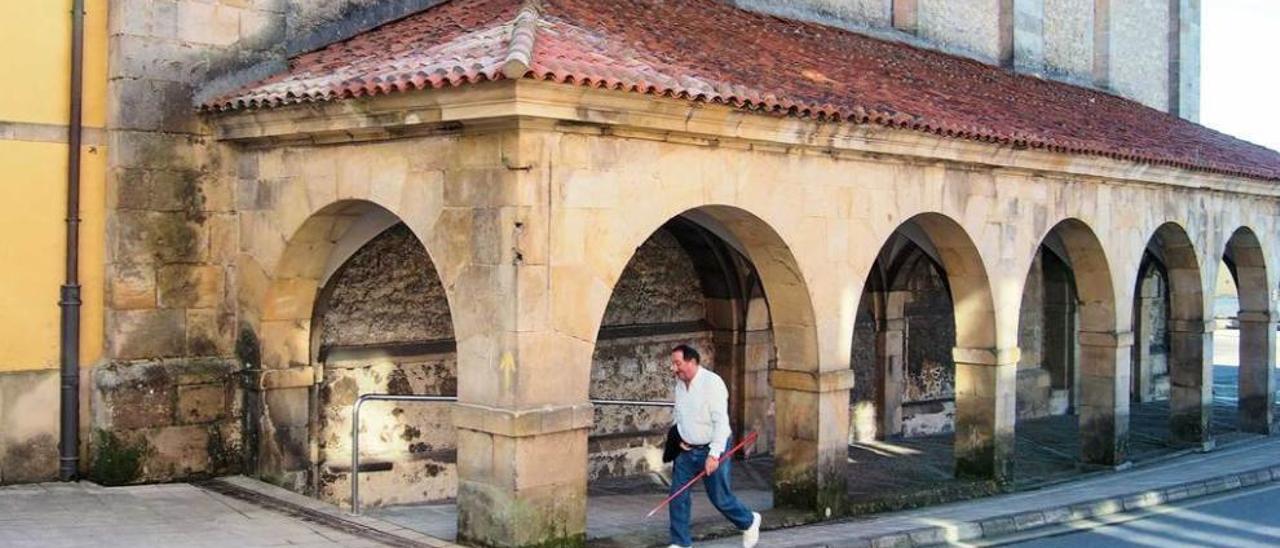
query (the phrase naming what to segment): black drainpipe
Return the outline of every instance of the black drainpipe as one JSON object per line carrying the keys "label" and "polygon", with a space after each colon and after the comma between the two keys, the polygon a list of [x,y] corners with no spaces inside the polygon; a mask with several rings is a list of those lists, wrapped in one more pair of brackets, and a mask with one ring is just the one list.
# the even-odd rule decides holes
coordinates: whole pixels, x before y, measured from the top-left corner
{"label": "black drainpipe", "polygon": [[60,290],[61,327],[60,339],[61,393],[60,418],[60,461],[59,476],[62,481],[71,481],[77,478],[79,459],[79,412],[80,286],[78,282],[78,261],[80,162],[82,127],[82,89],[84,18],[84,0],[73,0],[72,21],[69,137],[68,148],[68,189],[66,223],[66,258],[65,281]]}

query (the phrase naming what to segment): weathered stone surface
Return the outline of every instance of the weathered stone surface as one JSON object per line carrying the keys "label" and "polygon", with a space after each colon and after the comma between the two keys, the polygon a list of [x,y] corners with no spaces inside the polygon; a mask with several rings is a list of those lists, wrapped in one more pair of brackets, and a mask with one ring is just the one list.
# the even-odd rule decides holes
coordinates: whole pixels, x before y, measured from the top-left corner
{"label": "weathered stone surface", "polygon": [[95,368],[92,377],[92,427],[94,434],[87,460],[90,477],[108,484],[125,484],[175,480],[203,474],[234,473],[241,470],[241,439],[238,377],[233,376],[235,365],[223,359],[144,362],[118,362]]}
{"label": "weathered stone surface", "polygon": [[185,325],[186,319],[184,311],[179,309],[169,310],[146,309],[116,311],[108,313],[108,328],[112,335],[108,340],[108,348],[111,355],[121,359],[142,359],[181,356],[185,348]]}
{"label": "weathered stone surface", "polygon": [[120,363],[96,368],[94,374],[97,407],[96,414],[103,419],[98,421],[99,427],[115,430],[133,430],[175,424],[175,403],[177,387],[170,370],[161,363],[146,363],[132,364]]}
{"label": "weathered stone surface", "polygon": [[177,417],[179,422],[185,424],[195,424],[213,421],[223,418],[226,413],[226,386],[218,384],[219,385],[207,385],[179,386],[177,392]]}
{"label": "weathered stone surface", "polygon": [[401,224],[374,238],[347,261],[334,275],[327,287],[329,292],[324,315],[323,345],[363,345],[448,339],[453,337],[453,327],[448,304],[436,270],[421,244],[407,227]]}
{"label": "weathered stone surface", "polygon": [[0,373],[0,485],[6,484],[51,481],[58,476],[58,441],[59,429],[57,412],[59,397],[59,376],[57,370],[51,370]]}
{"label": "weathered stone surface", "polygon": [[163,308],[213,308],[225,300],[225,277],[223,268],[219,266],[166,265],[160,268],[157,277],[157,286],[159,294],[159,305]]}
{"label": "weathered stone surface", "polygon": [[186,352],[188,356],[227,356],[233,353],[235,336],[234,327],[234,315],[226,312],[220,309],[198,309],[188,310],[186,314]]}
{"label": "weathered stone surface", "polygon": [[142,310],[155,308],[157,303],[157,297],[156,274],[153,266],[148,264],[135,264],[121,263],[116,265],[114,275],[108,279],[107,291],[110,304],[115,310]]}

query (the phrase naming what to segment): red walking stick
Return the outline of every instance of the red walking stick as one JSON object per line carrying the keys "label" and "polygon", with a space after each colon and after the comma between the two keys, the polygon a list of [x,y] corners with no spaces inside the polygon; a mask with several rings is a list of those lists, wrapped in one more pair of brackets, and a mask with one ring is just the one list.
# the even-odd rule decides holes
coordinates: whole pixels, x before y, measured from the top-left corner
{"label": "red walking stick", "polygon": [[[685,491],[692,487],[695,483],[706,475],[705,466],[703,471],[683,485],[679,490],[672,494],[649,512],[646,516],[646,518],[652,517],[655,513],[661,509]],[[717,463],[723,462],[745,446],[751,444],[757,439],[757,432],[751,432],[740,442],[731,449],[725,452],[717,459]]]}

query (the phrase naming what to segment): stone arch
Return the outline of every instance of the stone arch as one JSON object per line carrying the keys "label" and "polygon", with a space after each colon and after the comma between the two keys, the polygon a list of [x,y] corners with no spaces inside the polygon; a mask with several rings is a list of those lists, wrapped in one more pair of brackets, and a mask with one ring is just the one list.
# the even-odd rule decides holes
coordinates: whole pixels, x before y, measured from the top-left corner
{"label": "stone arch", "polygon": [[[680,215],[666,222],[638,247],[614,287],[595,343],[589,397],[603,399],[652,401],[670,399],[669,351],[675,344],[690,344],[701,352],[703,364],[722,378],[729,389],[729,419],[734,433],[757,432],[759,436],[750,453],[756,454],[772,452],[772,422],[767,412],[771,396],[767,377],[773,357],[772,333],[758,274],[747,258],[697,221]],[[630,405],[595,407],[595,422],[588,441],[590,492],[596,494],[614,493],[617,485],[636,486],[636,476],[662,471],[661,450],[671,417],[668,409]]]}
{"label": "stone arch", "polygon": [[[820,442],[816,425],[823,418],[821,398],[833,390],[847,389],[847,376],[839,375],[832,381],[819,373],[817,323],[806,279],[790,246],[767,221],[747,210],[731,205],[705,205],[684,210],[653,225],[628,230],[636,238],[624,243],[622,248],[632,252],[668,222],[692,223],[723,247],[722,257],[740,256],[744,263],[738,267],[754,275],[756,288],[742,287],[743,297],[757,293],[766,306],[776,364],[769,378],[773,391],[775,409],[773,450],[775,457],[774,484],[775,504],[783,506],[841,508],[843,501],[844,444],[828,447]],[[600,275],[607,282],[605,302],[615,289],[632,253],[619,255]],[[749,306],[732,314],[742,322],[754,314]],[[606,306],[601,306],[597,330],[602,326]]]}
{"label": "stone arch", "polygon": [[[1129,365],[1128,360],[1133,337],[1130,333],[1117,331],[1116,296],[1110,264],[1101,241],[1089,225],[1080,219],[1068,218],[1057,223],[1041,238],[1037,255],[1043,258],[1043,264],[1064,263],[1068,294],[1073,314],[1059,323],[1069,332],[1059,342],[1063,348],[1052,349],[1074,363],[1076,370],[1060,379],[1078,395],[1072,393],[1080,432],[1081,459],[1088,463],[1114,465],[1125,462],[1127,453]],[[1024,359],[1021,364],[1026,370],[1044,364],[1030,364]],[[1028,273],[1028,281],[1036,272],[1032,267]],[[1035,352],[1023,353],[1025,359]]]}
{"label": "stone arch", "polygon": [[[317,463],[310,457],[318,453],[319,391],[321,347],[319,319],[324,307],[316,307],[324,292],[324,283],[341,270],[341,265],[390,224],[406,222],[398,214],[375,202],[358,199],[339,200],[318,209],[301,221],[295,231],[283,237],[283,248],[277,257],[261,257],[259,264],[272,265],[261,282],[261,300],[254,302],[252,290],[242,295],[244,323],[256,326],[258,363],[248,363],[253,388],[246,393],[246,412],[249,418],[247,438],[254,449],[250,451],[251,465],[258,475],[300,492],[317,493],[319,486]],[[406,227],[408,232],[432,265],[436,265],[420,234]],[[453,309],[446,291],[440,291],[449,311]]]}
{"label": "stone arch", "polygon": [[899,231],[886,242],[873,265],[859,303],[858,318],[855,322],[852,364],[856,380],[850,398],[854,427],[850,438],[860,442],[898,437],[908,438],[949,432],[953,429],[955,379],[952,351],[955,346],[955,315],[945,269],[936,258],[937,252],[923,235],[905,236]]}
{"label": "stone arch", "polygon": [[1237,322],[1239,333],[1238,404],[1238,424],[1242,431],[1270,435],[1274,417],[1275,389],[1275,320],[1272,313],[1266,258],[1261,244],[1252,228],[1242,226],[1233,231],[1223,250],[1223,260],[1234,279],[1237,290],[1238,306]]}
{"label": "stone arch", "polygon": [[[954,326],[955,348],[950,352],[955,368],[955,451],[957,475],[1006,479],[1011,477],[1014,409],[1012,395],[1001,392],[1012,389],[1016,358],[998,349],[994,303],[990,284],[981,253],[960,223],[941,213],[928,212],[915,215],[899,225],[885,243],[864,287],[890,287],[892,280],[876,280],[877,272],[887,273],[883,265],[896,262],[895,251],[910,247],[896,242],[906,240],[926,257],[912,260],[940,266],[950,296]],[[882,369],[886,367],[894,342],[877,338]]]}
{"label": "stone arch", "polygon": [[1212,369],[1209,364],[1212,345],[1212,327],[1206,323],[1205,310],[1204,285],[1200,260],[1191,238],[1182,226],[1174,222],[1167,222],[1157,228],[1147,243],[1148,253],[1162,265],[1168,281],[1168,309],[1170,437],[1173,441],[1212,445],[1210,423],[1212,407]]}
{"label": "stone arch", "polygon": [[1148,249],[1142,251],[1134,290],[1133,317],[1134,344],[1131,359],[1131,402],[1144,403],[1167,398],[1169,389],[1168,368],[1168,275],[1160,259]]}

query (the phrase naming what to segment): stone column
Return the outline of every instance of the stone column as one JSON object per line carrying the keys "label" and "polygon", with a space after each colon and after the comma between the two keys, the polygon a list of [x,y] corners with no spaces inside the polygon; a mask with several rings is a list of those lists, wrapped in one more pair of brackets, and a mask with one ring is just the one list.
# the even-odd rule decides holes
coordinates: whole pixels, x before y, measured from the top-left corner
{"label": "stone column", "polygon": [[829,371],[802,371],[775,369],[770,378],[776,405],[776,440],[774,484],[775,506],[814,511],[826,518],[843,512],[846,490],[845,476],[848,454],[849,393],[854,381],[852,369]]}
{"label": "stone column", "polygon": [[1169,320],[1169,327],[1170,353],[1169,353],[1171,436],[1174,441],[1199,445],[1206,450],[1214,446],[1210,428],[1212,409],[1212,345],[1212,326],[1203,321]]}
{"label": "stone column", "polygon": [[454,425],[458,430],[458,539],[469,544],[485,546],[579,546],[585,542],[587,432],[594,418],[591,404],[541,406],[537,408],[513,409],[460,402],[453,410]]}
{"label": "stone column", "polygon": [[1015,347],[997,349],[956,347],[953,351],[956,370],[956,386],[955,453],[957,478],[985,478],[1003,482],[1012,480],[1014,447],[1016,379],[1019,350]]}
{"label": "stone column", "polygon": [[1268,435],[1272,434],[1275,397],[1275,365],[1276,323],[1267,312],[1242,312],[1238,315],[1240,339],[1239,353],[1238,390],[1239,422],[1241,430]]}
{"label": "stone column", "polygon": [[876,333],[877,357],[881,371],[883,402],[881,412],[881,435],[888,436],[900,434],[902,430],[902,404],[906,355],[906,332],[905,305],[910,292],[893,291],[885,293],[885,317],[881,323],[882,328]]}
{"label": "stone column", "polygon": [[1132,332],[1079,332],[1081,383],[1081,403],[1078,409],[1078,416],[1081,439],[1081,458],[1086,463],[1113,466],[1122,465],[1127,459],[1129,416],[1129,387],[1131,347],[1133,343]]}
{"label": "stone column", "polygon": [[[463,136],[465,155],[457,160],[477,167],[446,173],[443,213],[434,230],[448,240],[458,264],[438,261],[443,272],[457,271],[449,284],[458,349],[458,402],[452,414],[457,433],[458,540],[469,545],[504,547],[582,545],[586,539],[587,434],[594,414],[587,400],[592,350],[601,315],[610,293],[580,261],[552,266],[550,246],[549,173],[542,160],[544,134],[523,129]],[[571,236],[582,241],[581,232]]]}

